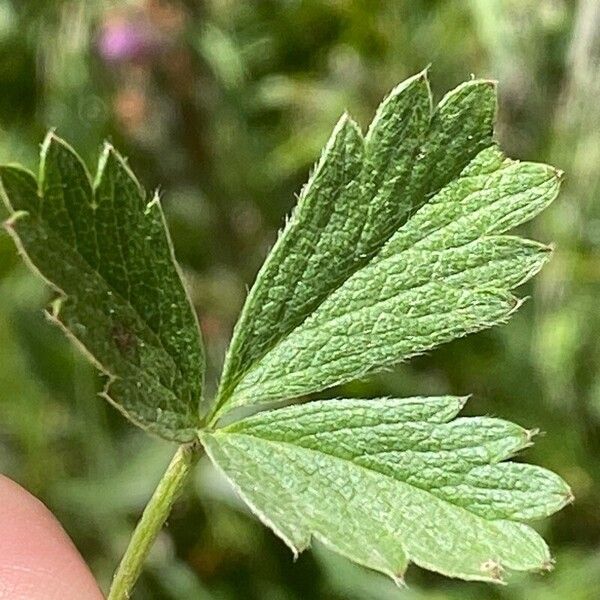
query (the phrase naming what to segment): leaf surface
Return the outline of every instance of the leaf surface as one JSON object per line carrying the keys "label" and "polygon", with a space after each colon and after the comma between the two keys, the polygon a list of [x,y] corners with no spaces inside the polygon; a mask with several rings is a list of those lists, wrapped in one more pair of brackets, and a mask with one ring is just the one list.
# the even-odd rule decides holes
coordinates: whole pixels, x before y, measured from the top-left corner
{"label": "leaf surface", "polygon": [[226,426],[220,418],[233,409],[288,400],[363,376],[449,341],[507,320],[522,302],[511,291],[535,274],[548,258],[550,248],[506,233],[543,210],[559,192],[560,173],[546,165],[509,160],[499,150],[492,137],[496,103],[494,86],[488,81],[470,81],[451,92],[433,110],[425,72],[399,85],[381,105],[365,137],[346,114],[338,123],[290,219],[258,275],[235,329],[210,422],[216,429],[199,432],[205,449],[257,516],[299,554],[315,537],[343,555],[400,581],[409,562],[456,578],[500,582],[505,569],[520,571],[549,569],[552,563],[545,541],[525,522],[552,514],[573,498],[562,478],[537,466],[504,461],[531,443],[532,433],[506,421],[490,418],[455,418],[464,401],[455,397],[318,401],[264,411]]}
{"label": "leaf surface", "polygon": [[434,398],[320,401],[263,412],[211,433],[202,433],[202,440],[210,456],[219,465],[254,512],[297,553],[309,546],[312,536],[356,562],[382,572],[400,582],[409,561],[449,576],[486,581],[501,581],[504,568],[521,571],[549,569],[552,563],[545,541],[523,520],[536,519],[552,514],[572,499],[570,489],[557,475],[536,466],[502,461],[531,443],[532,433],[508,422],[490,418],[459,418],[452,421],[465,399],[444,397]]}
{"label": "leaf surface", "polygon": [[377,371],[437,345],[507,320],[520,303],[510,291],[536,273],[548,257],[548,247],[503,233],[533,217],[553,200],[559,189],[560,173],[546,165],[507,160],[493,142],[492,133],[496,105],[494,85],[487,81],[470,81],[451,91],[433,111],[425,72],[399,85],[381,105],[365,137],[349,116],[341,118],[300,198],[295,211],[257,277],[235,329],[213,415],[213,421],[232,408],[305,395]]}
{"label": "leaf surface", "polygon": [[347,114],[339,121],[290,219],[258,275],[235,329],[217,396],[205,427],[198,413],[203,390],[204,355],[196,319],[179,274],[158,198],[149,199],[121,157],[107,144],[94,181],[72,148],[51,133],[43,145],[39,178],[19,167],[0,167],[0,190],[11,215],[6,225],[30,266],[57,291],[49,314],[108,377],[104,395],[133,422],[172,441],[201,443],[256,514],[298,554],[316,538],[358,563],[401,580],[409,561],[450,576],[500,582],[504,570],[546,570],[552,565],[546,542],[525,522],[552,514],[573,498],[567,485],[557,475],[536,466],[504,461],[531,443],[532,432],[495,418],[455,418],[465,401],[456,397],[321,401],[269,410],[227,425],[220,418],[233,409],[289,400],[372,373],[450,340],[506,321],[521,303],[511,292],[540,269],[550,254],[545,245],[506,234],[544,209],[558,193],[560,173],[546,165],[508,160],[494,143],[495,89],[489,81],[470,81],[453,90],[433,109],[426,72],[399,85],[381,104],[365,136]]}
{"label": "leaf surface", "polygon": [[204,363],[203,350],[195,315],[181,281],[158,198],[149,200],[123,159],[108,144],[101,156],[97,175],[93,183],[82,161],[65,142],[50,133],[42,149],[39,178],[19,167],[7,166],[0,168],[3,198],[12,215],[5,225],[30,264],[58,293],[48,315],[64,329],[107,376],[106,397],[135,423],[168,439],[186,441],[194,439],[202,390]]}

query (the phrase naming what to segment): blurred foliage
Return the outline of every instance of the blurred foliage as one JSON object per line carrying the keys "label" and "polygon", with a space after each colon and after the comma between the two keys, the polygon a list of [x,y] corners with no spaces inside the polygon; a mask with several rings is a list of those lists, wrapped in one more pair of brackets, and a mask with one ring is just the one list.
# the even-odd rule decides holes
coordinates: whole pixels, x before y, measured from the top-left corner
{"label": "blurred foliage", "polygon": [[[455,342],[384,375],[345,387],[343,394],[396,395],[474,392],[468,412],[497,415],[547,432],[524,457],[556,471],[574,486],[576,503],[542,525],[558,560],[554,573],[513,578],[512,585],[500,588],[451,581],[411,568],[404,591],[318,546],[294,563],[286,547],[247,513],[218,474],[203,460],[194,481],[172,515],[134,597],[140,599],[348,599],[355,600],[420,599],[592,600],[600,588],[600,201],[600,3],[595,0],[393,0],[138,0],[134,1],[0,0],[0,160],[21,161],[35,169],[39,144],[47,128],[54,127],[92,163],[106,137],[124,153],[149,190],[159,185],[179,258],[182,263],[208,347],[210,386],[214,385],[230,333],[246,291],[339,114],[346,108],[365,126],[380,98],[396,83],[431,63],[436,97],[472,74],[500,79],[499,140],[512,157],[553,162],[568,173],[564,193],[547,214],[532,225],[538,238],[556,243],[555,258],[528,291],[533,297],[508,326]],[[39,313],[49,293],[22,267],[8,238],[0,234],[0,469],[37,494],[55,511],[105,587],[136,520],[174,449],[137,431],[95,396],[99,384],[93,371]]]}

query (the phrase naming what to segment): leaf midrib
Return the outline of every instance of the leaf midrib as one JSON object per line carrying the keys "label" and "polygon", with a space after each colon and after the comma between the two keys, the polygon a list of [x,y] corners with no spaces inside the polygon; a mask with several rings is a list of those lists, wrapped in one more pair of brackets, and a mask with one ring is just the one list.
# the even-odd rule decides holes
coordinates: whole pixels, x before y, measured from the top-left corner
{"label": "leaf midrib", "polygon": [[[451,315],[457,312],[466,310],[470,307],[463,306],[442,312],[431,312],[410,318],[418,321],[433,317],[439,317],[442,322],[446,316]],[[488,288],[475,288],[472,292],[481,294],[488,293],[491,295],[495,294],[498,299],[505,298],[507,301],[512,298],[516,301],[515,296],[504,290],[497,288],[490,287]],[[248,375],[255,372],[259,368],[260,364],[255,364],[238,383],[230,398],[236,396],[235,392],[238,388],[246,391],[252,388],[255,384],[245,387],[241,384],[246,379]],[[424,350],[416,350],[406,354],[399,359],[393,359],[394,363],[421,354]],[[310,365],[294,372],[294,374],[303,374],[314,368]],[[328,388],[339,384],[346,379],[343,375],[341,378],[332,383],[327,385]],[[323,367],[342,359],[334,358],[329,361],[319,363]],[[477,331],[479,326],[473,326],[464,335]],[[464,288],[448,285],[449,288],[460,291]],[[437,330],[439,334],[443,334],[447,330],[442,327]],[[285,337],[279,342],[282,343],[289,338]],[[512,312],[513,308],[510,306],[508,312]],[[286,373],[286,377],[290,377],[291,373]],[[503,315],[497,322],[502,322]],[[306,391],[304,395],[312,392]],[[317,390],[310,390],[313,392]]]}
{"label": "leaf midrib", "polygon": [[[236,388],[243,387],[243,381],[259,368],[262,361],[266,356],[274,351],[313,315],[332,296],[356,273],[360,270],[366,268],[371,264],[375,264],[389,240],[401,229],[397,229],[382,245],[375,254],[349,274],[347,278],[336,287],[331,289],[329,293],[315,309],[285,335],[280,338],[273,344],[241,374],[234,386],[226,397],[228,399],[235,396]],[[465,218],[475,217],[483,211],[506,200],[512,194],[508,192],[501,195],[492,202],[475,210],[467,215],[462,215],[458,218],[442,224],[415,242],[415,244],[421,244],[434,235],[441,232],[446,228]],[[488,231],[459,245],[444,248],[437,251],[441,253],[467,247],[483,239],[494,237],[495,234]],[[519,163],[515,161],[503,161],[494,171],[485,175],[486,180],[490,179],[496,173],[518,167]],[[446,279],[436,279],[413,286],[408,286],[401,291],[405,293],[425,287],[433,281],[440,283]],[[381,262],[393,260],[412,249],[414,245],[382,258]],[[467,194],[461,201],[465,202],[484,191],[488,185],[487,181],[482,187]],[[389,301],[391,297],[389,297],[351,312],[355,313],[359,310],[367,310]],[[490,286],[477,288],[478,291],[502,291],[501,289]],[[452,181],[468,180],[481,177],[481,175],[468,175]],[[543,186],[553,179],[550,173],[548,178],[537,184],[533,189]],[[350,313],[343,313],[328,320],[327,324],[343,318]],[[482,266],[478,265],[451,274],[464,273]],[[325,325],[319,322],[306,330],[318,329]],[[435,252],[435,251],[424,247],[423,251]],[[454,286],[447,284],[451,289],[459,289]],[[501,232],[497,235],[501,237]]]}
{"label": "leaf midrib", "polygon": [[[150,333],[156,344],[170,360],[172,366],[179,375],[179,378],[185,389],[188,389],[187,380],[176,358],[166,348],[160,336],[142,316],[137,308],[108,282],[102,273],[92,266],[86,258],[79,250],[76,244],[71,246],[62,240],[49,225],[41,215],[32,215],[31,211],[26,211],[31,219],[39,222],[38,226],[46,232],[46,235],[51,236],[56,244],[70,250],[74,249],[76,254],[88,268],[91,272],[98,276],[106,286],[111,293],[122,301],[125,305],[129,307],[138,318],[146,330]],[[57,285],[55,281],[50,281],[44,276],[51,286],[67,299],[72,298],[77,301],[77,294],[69,294]],[[165,389],[174,394],[175,390],[171,389],[161,382],[159,378],[155,377],[156,381]],[[104,364],[101,369],[109,376],[115,376]],[[153,372],[141,369],[144,372],[152,373]],[[188,391],[192,391],[190,387]]]}
{"label": "leaf midrib", "polygon": [[[395,290],[392,294],[378,300],[371,304],[365,305],[353,310],[338,314],[328,319],[324,322],[317,323],[303,327],[303,332],[309,332],[329,326],[351,315],[357,315],[368,310],[375,309],[395,298],[400,295],[421,290],[433,284],[444,285],[453,290],[458,290],[463,289],[459,286],[446,281],[450,278],[460,274],[464,274],[474,270],[479,269],[487,264],[492,265],[499,261],[488,261],[488,262],[468,267],[451,273],[446,277],[438,277],[430,279],[426,281]],[[502,291],[502,289],[494,286],[486,286],[472,288],[472,292],[488,291]],[[441,254],[447,251],[468,246],[484,238],[482,237],[459,246],[442,250],[438,252]],[[255,365],[246,373],[248,374],[260,365]],[[429,313],[424,315],[419,315],[413,318],[429,316]],[[279,343],[272,348],[271,352],[277,348]],[[404,251],[393,256],[397,257],[405,252]],[[423,252],[437,252],[430,250],[423,250]],[[286,338],[279,342],[283,342]],[[307,318],[304,323],[309,319]]]}
{"label": "leaf midrib", "polygon": [[[217,402],[213,411],[212,419],[217,418],[228,401],[234,394],[236,388],[241,382],[257,365],[261,360],[275,348],[295,330],[303,324],[309,316],[313,313],[349,279],[354,274],[375,259],[383,247],[387,243],[397,230],[397,228],[390,230],[377,249],[363,258],[359,255],[355,263],[350,265],[345,278],[336,286],[332,287],[318,303],[309,314],[304,316],[285,334],[264,350],[260,356],[254,359],[253,363],[240,371],[233,381],[228,384],[226,388],[219,387],[217,395]],[[421,142],[414,150],[411,157],[411,164],[414,165],[415,158],[421,151],[427,140],[433,119],[436,111],[431,111],[429,121]],[[357,177],[361,187],[368,164],[366,160],[366,156],[369,146],[368,131],[366,136],[360,132],[365,148],[362,165]],[[358,245],[362,240],[365,224],[363,221],[357,243]],[[429,193],[435,195],[439,189]],[[405,222],[411,217],[408,213]],[[428,200],[429,194],[423,195]],[[377,197],[378,189],[373,197]]]}
{"label": "leaf midrib", "polygon": [[[141,314],[138,308],[132,303],[130,293],[127,298],[110,283],[97,267],[93,266],[79,248],[74,220],[65,200],[63,188],[69,184],[59,163],[57,170],[60,176],[61,184],[55,184],[55,187],[61,189],[60,195],[64,211],[68,216],[71,229],[73,233],[73,242],[72,247],[76,253],[89,268],[93,272],[102,280],[110,291],[121,299],[135,314],[156,339],[160,348],[170,359],[183,384],[184,388],[188,388],[186,375],[182,371],[177,357],[167,350],[162,340],[160,332],[154,329],[151,325]],[[44,184],[46,179],[47,155],[40,164],[40,175],[39,180],[32,174],[33,178],[38,182],[37,193],[40,203],[40,209],[34,217],[28,210],[31,217],[39,220],[45,230],[52,233],[60,245],[70,246],[62,241],[54,232],[54,230],[43,216],[42,206],[46,199]],[[92,202],[87,202],[95,218],[97,208],[96,197],[101,179],[101,172],[97,176],[97,181],[93,181],[86,166],[69,146],[61,140],[56,142],[71,152],[79,159],[91,197]],[[98,264],[102,262],[97,237],[96,218],[91,221],[95,242],[94,246]],[[113,193],[110,196],[111,203],[114,208],[114,180],[111,180],[111,189]],[[127,278],[128,287],[130,287],[129,272],[125,270]],[[87,189],[80,188],[86,197],[89,196]],[[145,196],[144,192],[136,182],[141,196]],[[119,239],[122,242],[121,229],[117,228]],[[122,243],[118,249],[122,257]],[[64,290],[59,291],[68,297]],[[159,381],[162,387],[169,389]],[[58,288],[53,282],[53,287]]]}
{"label": "leaf midrib", "polygon": [[276,446],[279,444],[289,446],[297,450],[303,450],[309,453],[319,454],[347,466],[350,465],[366,471],[370,474],[375,474],[393,482],[398,485],[402,485],[426,493],[437,501],[445,503],[460,511],[464,511],[473,518],[480,519],[485,522],[493,524],[505,522],[521,524],[521,521],[509,519],[488,519],[476,513],[472,512],[463,506],[454,503],[438,496],[432,493],[430,489],[399,480],[382,472],[364,465],[355,463],[319,449],[311,448],[295,444],[291,442],[279,440],[274,441],[251,433],[229,432],[224,430],[214,432],[210,435],[217,436],[238,436],[253,439],[257,439],[265,443]]}

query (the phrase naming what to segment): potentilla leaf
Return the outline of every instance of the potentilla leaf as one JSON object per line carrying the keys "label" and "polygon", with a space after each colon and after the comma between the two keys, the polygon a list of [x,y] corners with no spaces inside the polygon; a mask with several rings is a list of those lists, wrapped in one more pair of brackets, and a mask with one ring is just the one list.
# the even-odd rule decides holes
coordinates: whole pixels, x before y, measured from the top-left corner
{"label": "potentilla leaf", "polygon": [[60,325],[107,377],[105,396],[133,422],[165,438],[180,441],[193,440],[198,425],[204,366],[203,350],[195,315],[181,281],[158,198],[149,199],[124,161],[112,147],[107,144],[100,159],[97,175],[93,183],[79,156],[63,141],[50,133],[42,148],[39,178],[19,167],[7,166],[0,168],[2,195],[12,215],[5,225],[32,268],[56,290],[57,297],[48,313],[51,319]]}
{"label": "potentilla leaf", "polygon": [[252,510],[298,554],[315,537],[350,559],[400,580],[409,562],[456,578],[501,582],[504,570],[546,570],[552,565],[546,542],[525,522],[553,514],[573,498],[562,478],[537,466],[504,461],[530,444],[533,433],[506,421],[487,417],[455,418],[465,401],[456,397],[319,401],[263,411],[224,426],[221,417],[235,408],[287,401],[376,371],[461,336],[506,321],[522,302],[511,291],[535,274],[549,257],[549,247],[506,233],[543,210],[557,195],[561,173],[546,165],[508,160],[493,142],[496,92],[491,81],[469,81],[448,94],[434,110],[425,72],[399,85],[381,104],[365,136],[347,114],[339,121],[290,219],[258,275],[235,329],[217,397],[206,419],[198,417],[204,374],[203,350],[196,319],[179,274],[158,198],[148,199],[123,159],[107,144],[93,183],[77,154],[52,133],[43,144],[39,178],[14,165],[0,168],[1,193],[12,215],[5,225],[33,270],[57,292],[49,314],[107,376],[106,397],[135,423],[172,441],[200,441]]}
{"label": "potentilla leaf", "polygon": [[572,499],[571,491],[560,477],[540,467],[502,461],[531,444],[532,433],[506,421],[492,418],[455,418],[465,399],[442,397],[430,398],[320,401],[263,412],[213,432],[200,434],[204,446],[257,516],[298,553],[309,546],[312,536],[355,562],[382,572],[400,582],[409,561],[446,575],[471,580],[502,582],[504,569],[522,571],[550,569],[551,559],[545,541],[522,520],[538,519],[557,511]]}
{"label": "potentilla leaf", "polygon": [[213,422],[232,408],[272,402],[321,390],[382,369],[448,341],[506,321],[521,303],[510,291],[537,272],[548,257],[549,249],[538,243],[502,234],[538,214],[558,193],[561,173],[546,165],[507,160],[491,139],[497,100],[492,82],[472,80],[451,91],[433,111],[425,72],[398,86],[380,106],[365,137],[347,115],[340,120],[299,200],[298,206],[258,275],[234,332],[212,418]]}
{"label": "potentilla leaf", "polygon": [[545,541],[525,522],[550,515],[572,500],[571,490],[559,476],[536,466],[502,461],[531,444],[532,432],[496,418],[455,418],[465,400],[451,397],[433,398],[317,401],[265,411],[225,426],[220,418],[234,408],[292,399],[371,373],[458,337],[506,321],[522,302],[510,292],[535,274],[549,257],[549,247],[505,233],[535,216],[553,200],[559,189],[560,173],[546,165],[508,160],[491,138],[496,105],[494,85],[487,81],[471,81],[456,88],[433,111],[425,72],[399,85],[379,108],[365,137],[346,114],[338,123],[290,219],[258,275],[234,331],[210,425],[198,434],[207,452],[258,517],[299,554],[314,537],[350,559],[400,580],[409,562],[457,578],[502,582],[504,570],[546,570],[552,563]]}

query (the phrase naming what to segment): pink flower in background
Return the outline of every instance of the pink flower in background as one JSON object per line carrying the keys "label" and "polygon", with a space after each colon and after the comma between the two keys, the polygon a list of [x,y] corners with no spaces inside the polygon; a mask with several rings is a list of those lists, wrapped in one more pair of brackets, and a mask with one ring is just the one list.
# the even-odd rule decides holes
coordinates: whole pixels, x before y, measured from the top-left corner
{"label": "pink flower in background", "polygon": [[118,14],[107,18],[102,28],[98,41],[98,49],[101,56],[104,60],[114,62],[127,62],[143,59],[154,53],[158,48],[160,43],[157,35],[142,16],[133,14],[127,15]]}

